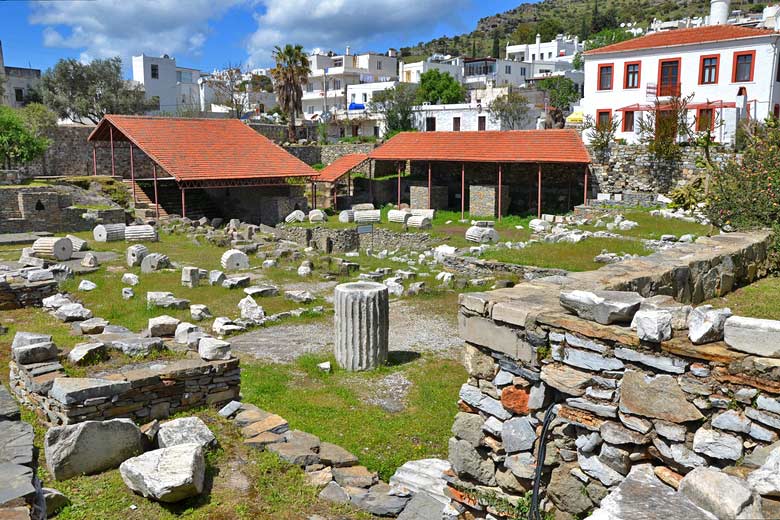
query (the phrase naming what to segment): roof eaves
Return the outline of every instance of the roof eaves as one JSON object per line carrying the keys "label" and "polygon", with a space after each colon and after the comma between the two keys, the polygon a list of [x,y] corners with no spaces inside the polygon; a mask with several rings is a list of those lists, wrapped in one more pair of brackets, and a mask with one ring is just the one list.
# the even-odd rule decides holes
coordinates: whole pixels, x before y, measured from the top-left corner
{"label": "roof eaves", "polygon": [[751,39],[766,37],[779,37],[780,33],[760,34],[731,38],[726,38],[718,40],[710,40],[698,42],[690,42],[665,45],[651,45],[646,47],[612,50],[607,50],[613,45],[619,45],[624,42],[615,43],[609,46],[599,48],[583,52],[584,57],[605,54],[615,54],[648,50],[659,49],[673,48],[697,45],[708,43],[715,43]]}

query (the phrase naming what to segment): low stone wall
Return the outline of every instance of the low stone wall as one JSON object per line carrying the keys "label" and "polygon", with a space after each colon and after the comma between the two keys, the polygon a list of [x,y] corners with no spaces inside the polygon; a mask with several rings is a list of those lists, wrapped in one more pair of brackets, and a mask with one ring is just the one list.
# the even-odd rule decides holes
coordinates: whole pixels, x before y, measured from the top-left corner
{"label": "low stone wall", "polygon": [[310,228],[298,226],[285,225],[276,228],[276,237],[291,241],[305,247],[311,246],[325,252],[341,253],[363,249],[384,250],[405,249],[421,251],[429,249],[442,242],[427,233],[418,232],[412,233],[399,233],[375,226],[373,233],[363,234],[358,234],[356,229],[335,229],[323,227]]}
{"label": "low stone wall", "polygon": [[[694,147],[682,147],[680,159],[673,161],[664,160],[660,161],[647,151],[647,147],[643,145],[623,145],[615,143],[611,145],[607,153],[601,154],[590,148],[592,160],[592,191],[607,193],[640,192],[651,193],[665,193],[678,186],[686,183],[692,179],[705,173],[705,169],[697,164],[697,158],[702,157],[703,153],[701,149]],[[739,155],[723,150],[712,150],[711,155],[714,164],[723,163],[732,159],[739,159]]]}
{"label": "low stone wall", "polygon": [[[33,365],[20,365],[10,361],[10,384],[12,390],[22,402],[33,408],[43,421],[52,425],[72,424],[89,420],[103,420],[115,418],[129,418],[139,421],[164,418],[184,410],[205,406],[219,406],[238,398],[240,391],[240,375],[239,360],[235,358],[225,361],[206,361],[198,359],[191,359],[174,362],[147,363],[141,368],[128,367],[118,372],[102,375],[97,379],[68,378],[60,369],[44,374],[38,374],[41,368]],[[63,387],[69,391],[57,391],[57,380],[67,379]]]}
{"label": "low stone wall", "polygon": [[412,185],[410,188],[410,207],[416,209],[448,209],[448,192],[449,188],[446,186],[432,186],[430,201],[430,208],[429,206],[428,185]]}
{"label": "low stone wall", "polygon": [[58,286],[57,282],[53,280],[33,282],[21,279],[17,280],[4,280],[0,275],[0,310],[9,310],[35,306],[40,306],[44,298],[54,295],[58,292]]}
{"label": "low stone wall", "polygon": [[[469,188],[469,210],[471,215],[490,217],[492,218],[498,215],[498,185],[471,185]],[[510,204],[509,187],[506,185],[502,185],[502,191],[501,195],[502,199],[501,206],[501,210],[504,215],[508,214]]]}
{"label": "low stone wall", "polygon": [[531,280],[548,276],[567,276],[569,272],[561,269],[552,269],[483,260],[478,258],[455,255],[443,255],[441,263],[444,268],[448,271],[468,275],[483,275],[504,274],[515,275],[522,279]]}
{"label": "low stone wall", "polygon": [[647,297],[660,295],[681,296],[680,302],[698,302],[727,292],[766,274],[768,233],[721,235],[595,271],[522,283],[510,289],[460,295],[459,334],[467,342],[465,363],[470,379],[461,387],[459,407],[449,443],[449,459],[456,474],[449,484],[449,493],[477,518],[510,517],[511,504],[531,489],[539,454],[539,438],[545,409],[554,404],[559,405],[546,437],[543,477],[547,510],[558,509],[561,518],[584,517],[624,478],[635,464],[652,462],[659,477],[672,482],[697,466],[734,466],[737,460],[750,469],[767,445],[778,440],[780,429],[780,376],[777,359],[757,357],[730,349],[722,340],[695,346],[684,330],[676,330],[672,339],[658,343],[643,342],[628,326],[599,324],[570,314],[558,303],[561,290],[633,290]]}
{"label": "low stone wall", "polygon": [[[374,150],[377,145],[372,143],[359,144],[345,143],[337,143],[326,145],[289,145],[283,147],[286,151],[306,163],[312,165],[320,163],[327,165],[332,163],[339,158],[345,155],[356,154],[360,153],[367,154]],[[367,165],[357,171],[365,173],[369,172],[370,165]]]}

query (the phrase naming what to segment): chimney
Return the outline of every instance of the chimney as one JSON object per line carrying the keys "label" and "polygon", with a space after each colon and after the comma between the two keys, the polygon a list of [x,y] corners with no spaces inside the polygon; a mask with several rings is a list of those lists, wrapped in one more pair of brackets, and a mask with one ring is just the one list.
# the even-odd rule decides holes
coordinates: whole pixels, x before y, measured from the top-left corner
{"label": "chimney", "polygon": [[709,25],[723,25],[727,24],[730,11],[730,0],[711,0],[711,6],[709,18]]}

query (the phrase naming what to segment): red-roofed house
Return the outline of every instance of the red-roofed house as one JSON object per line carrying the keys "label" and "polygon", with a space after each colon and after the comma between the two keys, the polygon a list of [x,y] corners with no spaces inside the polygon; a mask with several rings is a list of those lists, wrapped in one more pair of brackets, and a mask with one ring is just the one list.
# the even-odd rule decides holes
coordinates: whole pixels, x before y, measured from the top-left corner
{"label": "red-roofed house", "polygon": [[731,25],[708,25],[699,27],[662,31],[584,52],[585,90],[581,104],[584,114],[601,123],[615,117],[619,124],[616,136],[632,143],[638,140],[638,121],[655,103],[656,97],[662,102],[672,96],[694,96],[688,107],[689,124],[696,130],[705,130],[709,127],[718,142],[733,143],[738,120],[746,118],[764,119],[770,115],[780,115],[780,34],[771,30]]}
{"label": "red-roofed house", "polygon": [[[307,209],[302,186],[318,174],[306,164],[237,119],[208,119],[113,115],[106,115],[87,139],[96,147],[111,148],[112,171],[100,171],[93,165],[93,174],[115,175],[114,158],[120,154],[130,156],[130,183],[135,202],[148,201],[158,213],[175,213],[192,218],[203,216],[221,216],[241,219],[248,222],[274,224],[295,209]],[[152,162],[151,172],[134,168],[134,159],[140,152]]]}

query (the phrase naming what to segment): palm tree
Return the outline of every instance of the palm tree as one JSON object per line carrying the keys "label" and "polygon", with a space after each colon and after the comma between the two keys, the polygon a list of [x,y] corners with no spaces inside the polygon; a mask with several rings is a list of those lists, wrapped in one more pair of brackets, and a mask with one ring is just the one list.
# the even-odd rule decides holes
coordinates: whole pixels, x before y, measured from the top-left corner
{"label": "palm tree", "polygon": [[293,45],[287,44],[282,48],[275,46],[273,55],[276,65],[271,71],[274,81],[274,88],[279,105],[288,117],[288,139],[291,143],[296,141],[295,118],[297,114],[302,114],[302,107],[303,85],[307,83],[308,76],[311,72],[308,56],[304,53],[303,47],[299,44]]}

